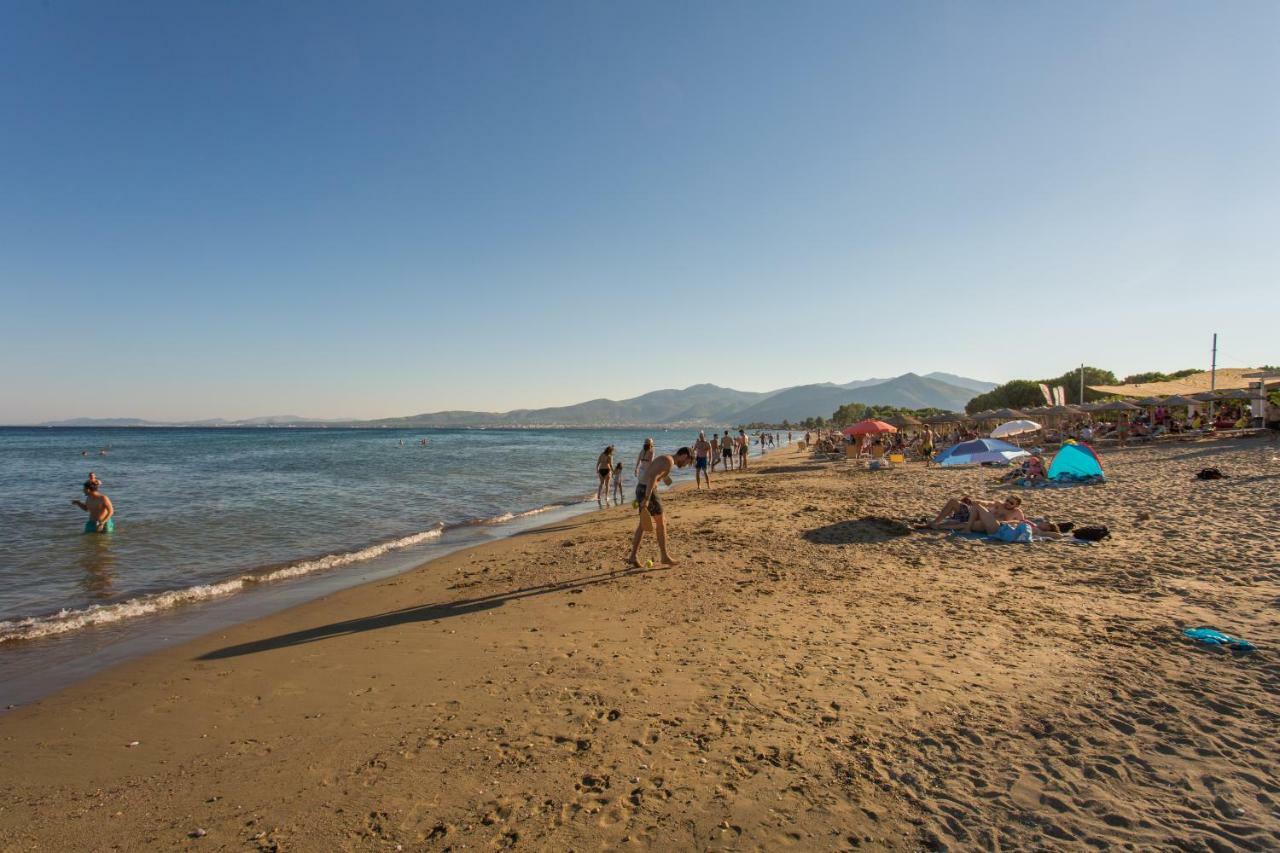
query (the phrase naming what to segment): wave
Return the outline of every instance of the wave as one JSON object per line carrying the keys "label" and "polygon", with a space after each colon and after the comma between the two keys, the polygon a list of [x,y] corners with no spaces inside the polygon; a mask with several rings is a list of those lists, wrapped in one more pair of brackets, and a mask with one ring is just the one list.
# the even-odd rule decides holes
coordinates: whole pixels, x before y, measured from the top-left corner
{"label": "wave", "polygon": [[304,560],[279,567],[244,574],[223,581],[145,595],[115,604],[95,605],[79,610],[65,609],[47,616],[0,621],[0,643],[56,636],[89,627],[109,624],[158,612],[182,605],[204,601],[240,592],[259,584],[294,578],[375,558],[391,551],[401,549],[440,537],[445,529],[444,524],[437,524],[428,530],[351,551]]}

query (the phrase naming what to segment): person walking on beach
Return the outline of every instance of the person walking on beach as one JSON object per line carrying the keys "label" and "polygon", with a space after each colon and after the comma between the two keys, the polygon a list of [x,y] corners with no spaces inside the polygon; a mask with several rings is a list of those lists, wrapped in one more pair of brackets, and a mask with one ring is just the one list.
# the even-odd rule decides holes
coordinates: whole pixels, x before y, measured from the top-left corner
{"label": "person walking on beach", "polygon": [[597,494],[597,505],[604,506],[608,502],[610,494],[609,489],[613,466],[613,460],[614,446],[609,444],[598,458],[596,466],[599,479]]}
{"label": "person walking on beach", "polygon": [[654,459],[654,444],[652,438],[646,438],[639,454],[635,465],[634,474],[637,478],[643,477],[644,468]]}
{"label": "person walking on beach", "polygon": [[732,470],[733,466],[734,448],[734,444],[732,439],[728,430],[726,428],[721,439],[721,450],[724,466],[726,473]]}
{"label": "person walking on beach", "polygon": [[745,470],[747,466],[747,458],[749,450],[749,439],[746,434],[744,429],[740,428],[737,439],[738,467],[739,470]]}
{"label": "person walking on beach", "polygon": [[89,514],[89,519],[85,522],[84,533],[108,533],[114,531],[114,506],[107,496],[99,491],[100,483],[91,475],[91,479],[86,481],[83,486],[85,501],[71,500],[72,504],[85,511]]}
{"label": "person walking on beach", "polygon": [[702,482],[705,478],[707,488],[710,489],[710,480],[708,466],[708,457],[712,447],[705,437],[705,432],[701,431],[694,445],[695,463],[695,474],[696,488],[701,488]]}
{"label": "person walking on beach", "polygon": [[667,534],[662,505],[657,496],[657,486],[660,479],[670,485],[669,473],[673,467],[684,468],[693,462],[693,453],[688,447],[681,447],[675,454],[658,456],[649,462],[635,489],[636,502],[641,516],[634,534],[632,548],[626,564],[630,567],[639,569],[638,552],[647,524],[647,520],[651,519],[654,528],[662,565],[675,566],[677,562],[672,559],[667,549]]}
{"label": "person walking on beach", "polygon": [[716,466],[721,462],[721,454],[718,434],[713,432],[710,442],[710,470],[715,472]]}

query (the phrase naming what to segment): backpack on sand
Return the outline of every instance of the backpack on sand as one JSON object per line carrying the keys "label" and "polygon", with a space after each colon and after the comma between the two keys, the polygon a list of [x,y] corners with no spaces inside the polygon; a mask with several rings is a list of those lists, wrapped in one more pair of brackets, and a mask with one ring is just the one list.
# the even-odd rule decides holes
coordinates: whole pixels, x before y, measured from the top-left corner
{"label": "backpack on sand", "polygon": [[1111,535],[1108,527],[1104,525],[1098,526],[1090,526],[1084,527],[1074,530],[1072,534],[1074,538],[1086,541],[1097,542],[1109,537]]}

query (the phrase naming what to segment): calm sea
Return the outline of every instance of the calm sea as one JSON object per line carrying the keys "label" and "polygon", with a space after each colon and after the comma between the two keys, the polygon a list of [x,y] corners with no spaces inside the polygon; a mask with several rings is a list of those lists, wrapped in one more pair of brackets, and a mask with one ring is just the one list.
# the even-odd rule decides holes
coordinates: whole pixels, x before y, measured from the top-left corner
{"label": "calm sea", "polygon": [[[595,459],[606,444],[615,444],[626,469],[627,500],[635,481],[630,468],[646,434],[654,436],[660,453],[693,442],[695,431],[576,430],[80,429],[0,428],[0,679],[6,674],[5,655],[21,654],[24,669],[40,666],[41,647],[70,636],[110,631],[113,638],[166,612],[190,615],[208,604],[282,585],[305,585],[326,577],[366,573],[369,567],[399,559],[398,570],[434,555],[443,540],[459,546],[563,515],[595,507]],[[83,535],[84,513],[70,504],[92,470],[116,507],[114,534]]]}

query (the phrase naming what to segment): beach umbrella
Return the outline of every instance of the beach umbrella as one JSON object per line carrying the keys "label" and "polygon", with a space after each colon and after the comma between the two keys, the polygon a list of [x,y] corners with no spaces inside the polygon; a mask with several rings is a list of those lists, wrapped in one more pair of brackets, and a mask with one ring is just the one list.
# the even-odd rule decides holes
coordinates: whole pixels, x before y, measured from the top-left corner
{"label": "beach umbrella", "polygon": [[1152,396],[1136,401],[1134,405],[1142,407],[1154,407],[1164,405],[1164,398],[1157,396]]}
{"label": "beach umbrella", "polygon": [[1056,415],[1067,415],[1080,413],[1081,409],[1073,405],[1056,405],[1045,410],[1045,414]]}
{"label": "beach umbrella", "polygon": [[1034,421],[1023,419],[1006,422],[995,428],[991,434],[991,438],[1005,438],[1041,430],[1042,426]]}
{"label": "beach umbrella", "polygon": [[1100,403],[1083,403],[1076,405],[1076,409],[1080,412],[1085,413],[1097,412],[1102,404]]}
{"label": "beach umbrella", "polygon": [[981,438],[959,443],[944,451],[934,459],[936,463],[943,466],[955,466],[968,464],[993,463],[1002,463],[1031,454],[1007,442],[991,438]]}
{"label": "beach umbrella", "polygon": [[963,419],[960,415],[953,413],[944,413],[925,418],[924,423],[928,425],[940,425],[957,423]]}
{"label": "beach umbrella", "polygon": [[1164,399],[1162,405],[1169,407],[1186,407],[1199,405],[1199,400],[1178,395],[1174,395]]}
{"label": "beach umbrella", "polygon": [[1092,411],[1105,412],[1121,412],[1136,411],[1140,410],[1138,406],[1122,401],[1112,401],[1110,402],[1096,404]]}
{"label": "beach umbrella", "polygon": [[916,426],[922,425],[922,421],[908,414],[902,413],[888,419],[888,423],[900,428]]}
{"label": "beach umbrella", "polygon": [[1226,391],[1220,393],[1218,399],[1231,400],[1253,400],[1261,398],[1259,392],[1243,389],[1235,389]]}
{"label": "beach umbrella", "polygon": [[1026,413],[1019,410],[1008,408],[1002,408],[989,413],[989,418],[1002,421],[1006,421],[1026,418]]}
{"label": "beach umbrella", "polygon": [[867,419],[844,428],[842,431],[846,436],[850,436],[897,432],[897,428],[892,425],[879,420]]}
{"label": "beach umbrella", "polygon": [[1211,391],[1207,391],[1191,395],[1192,400],[1203,403],[1213,402],[1219,399],[1217,393]]}

